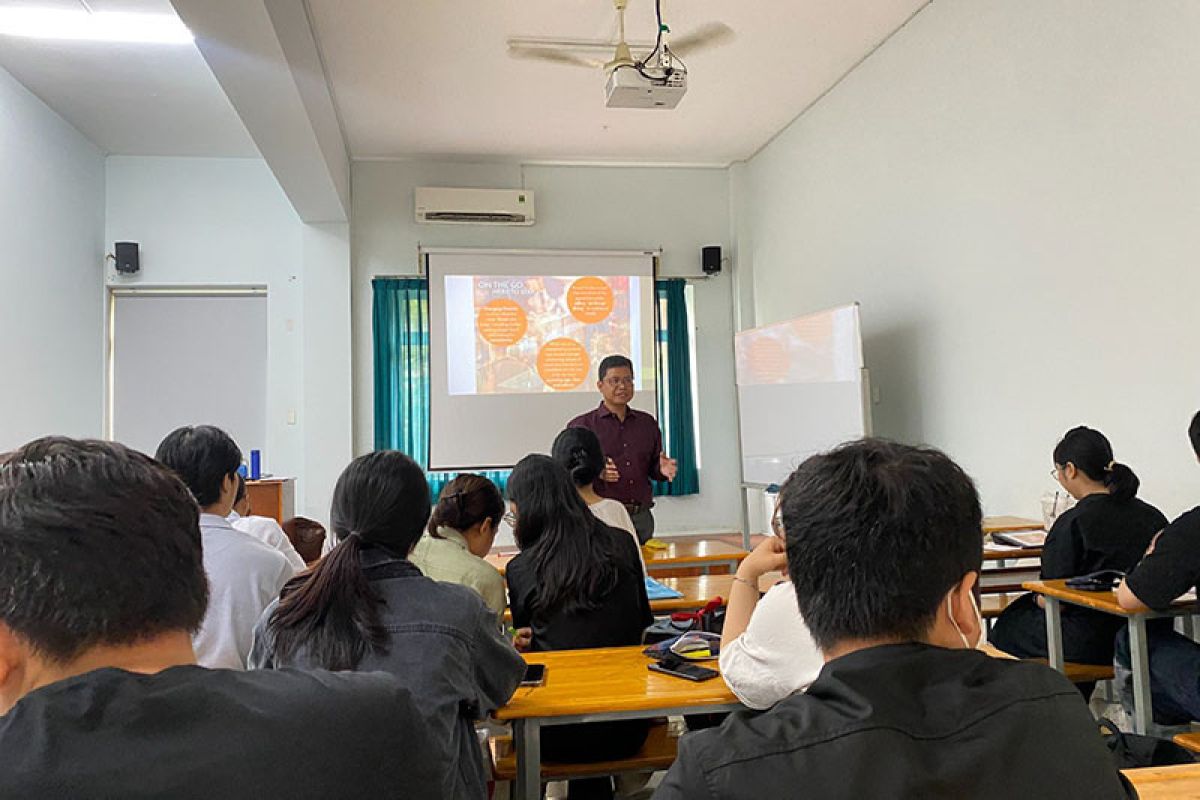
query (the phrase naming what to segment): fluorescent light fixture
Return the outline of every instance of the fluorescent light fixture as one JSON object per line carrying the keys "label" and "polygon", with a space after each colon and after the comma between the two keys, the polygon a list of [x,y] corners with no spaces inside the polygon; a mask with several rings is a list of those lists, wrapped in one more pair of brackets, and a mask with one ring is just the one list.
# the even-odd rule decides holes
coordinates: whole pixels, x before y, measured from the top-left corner
{"label": "fluorescent light fixture", "polygon": [[114,42],[153,43],[191,43],[194,37],[177,16],[168,14],[102,12],[90,13],[84,10],[70,10],[24,7],[20,8],[0,8],[0,34],[32,38]]}

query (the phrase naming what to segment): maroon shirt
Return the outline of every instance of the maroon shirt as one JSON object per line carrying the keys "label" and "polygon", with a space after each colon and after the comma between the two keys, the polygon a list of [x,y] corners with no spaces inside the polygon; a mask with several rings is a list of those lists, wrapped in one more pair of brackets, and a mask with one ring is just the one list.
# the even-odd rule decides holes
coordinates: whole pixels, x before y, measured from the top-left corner
{"label": "maroon shirt", "polygon": [[627,504],[635,503],[648,507],[652,501],[651,480],[666,480],[659,468],[659,457],[662,452],[662,437],[657,421],[649,414],[627,407],[625,419],[621,420],[601,402],[597,408],[572,420],[567,427],[587,428],[597,435],[606,458],[612,459],[620,475],[619,482],[609,483],[601,479],[596,482],[595,489],[599,495]]}

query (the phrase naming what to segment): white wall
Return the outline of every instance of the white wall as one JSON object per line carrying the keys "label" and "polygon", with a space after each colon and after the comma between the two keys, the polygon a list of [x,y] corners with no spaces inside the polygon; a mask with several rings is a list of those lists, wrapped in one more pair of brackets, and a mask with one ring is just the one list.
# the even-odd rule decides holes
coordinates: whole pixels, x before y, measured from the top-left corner
{"label": "white wall", "polygon": [[[371,277],[416,273],[418,245],[512,248],[607,249],[663,248],[660,275],[699,275],[701,246],[729,243],[729,199],[727,173],[723,170],[440,163],[399,161],[354,163],[352,175],[353,197],[352,223],[355,450],[360,453],[373,449],[373,391],[371,325]],[[685,498],[659,498],[656,514],[660,531],[740,529],[739,469],[736,448],[732,356],[732,321],[729,273],[695,284],[701,456],[701,494]],[[417,225],[414,221],[413,190],[418,186],[526,187],[536,192],[538,223],[528,228]],[[530,451],[548,451],[550,442],[530,442]]]}
{"label": "white wall", "polygon": [[1200,498],[1200,474],[1186,442],[1186,424],[1200,403],[1200,371],[1194,366],[1200,335],[1194,312],[1200,292],[1200,49],[1200,4],[1184,1],[958,0],[932,4],[818,104],[733,176],[740,270],[753,272],[753,305],[759,324],[851,300],[862,301],[867,363],[881,396],[874,415],[878,433],[943,446],[977,478],[988,512],[1037,513],[1037,498],[1050,484],[1051,451],[1060,434],[1075,424],[1090,424],[1110,435],[1117,454],[1143,476],[1143,496],[1173,515]]}
{"label": "white wall", "polygon": [[[130,280],[108,272],[110,284],[166,286],[266,285],[268,292],[268,353],[267,444],[263,468],[277,474],[297,477],[296,512],[325,521],[332,484],[350,458],[349,313],[349,245],[347,225],[303,225],[264,162],[254,159],[110,157],[107,162],[107,241],[128,240],[140,243],[142,272]],[[213,358],[237,358],[237,331],[230,331],[228,340],[213,343]]]}
{"label": "white wall", "polygon": [[0,68],[0,214],[0,371],[5,377],[5,391],[0,392],[0,453],[46,433],[99,438],[102,432],[103,273],[104,161],[101,151]]}

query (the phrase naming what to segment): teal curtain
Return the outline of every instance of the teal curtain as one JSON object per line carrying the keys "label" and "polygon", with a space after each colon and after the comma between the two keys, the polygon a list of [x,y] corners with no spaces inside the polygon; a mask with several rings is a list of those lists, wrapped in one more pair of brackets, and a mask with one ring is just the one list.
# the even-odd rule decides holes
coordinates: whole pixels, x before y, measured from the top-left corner
{"label": "teal curtain", "polygon": [[[428,290],[425,278],[377,278],[372,281],[373,293],[374,386],[374,442],[376,449],[395,449],[406,453],[423,467],[428,468],[430,403]],[[691,384],[690,325],[683,279],[656,280],[656,356],[658,364],[658,413],[666,452],[678,461],[678,474],[673,482],[656,482],[655,495],[679,496],[699,493]],[[426,472],[434,499],[457,472]],[[481,472],[504,491],[510,471],[491,470]]]}
{"label": "teal curtain", "polygon": [[699,493],[689,335],[691,326],[686,299],[686,280],[675,278],[655,281],[656,292],[658,380],[658,417],[663,433],[665,453],[677,460],[678,472],[673,482],[655,482],[654,493],[659,496],[679,496]]}
{"label": "teal curtain", "polygon": [[[443,486],[459,473],[428,471],[430,402],[428,290],[425,278],[375,278],[373,282],[374,397],[375,449],[397,449],[407,454],[424,468],[435,501]],[[504,492],[509,471],[481,471]]]}

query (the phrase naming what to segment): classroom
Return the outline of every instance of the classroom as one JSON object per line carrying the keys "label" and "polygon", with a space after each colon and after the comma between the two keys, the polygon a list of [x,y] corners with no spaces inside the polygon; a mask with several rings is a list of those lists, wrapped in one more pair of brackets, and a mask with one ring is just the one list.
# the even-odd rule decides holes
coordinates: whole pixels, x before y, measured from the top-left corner
{"label": "classroom", "polygon": [[1200,604],[1200,371],[1188,368],[1198,256],[1200,2],[1120,0],[542,0],[442,3],[376,0],[0,0],[0,361],[7,391],[0,392],[0,796],[755,798],[804,786],[817,797],[1200,797]]}

